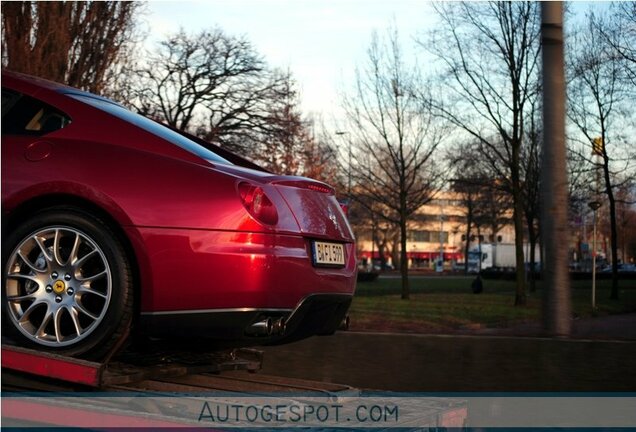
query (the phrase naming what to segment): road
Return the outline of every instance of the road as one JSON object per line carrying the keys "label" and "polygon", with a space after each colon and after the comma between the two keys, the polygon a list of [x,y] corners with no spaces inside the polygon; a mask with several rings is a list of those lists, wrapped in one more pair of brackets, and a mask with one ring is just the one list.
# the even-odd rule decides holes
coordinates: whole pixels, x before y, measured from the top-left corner
{"label": "road", "polygon": [[[635,391],[636,377],[633,360],[636,356],[636,340],[624,340],[550,339],[546,338],[484,335],[428,335],[340,332],[333,336],[312,338],[292,344],[265,348],[264,373],[294,377],[344,383],[361,388],[408,392],[435,391],[594,391]],[[611,327],[614,333],[624,326],[626,332],[634,332],[636,315],[628,315],[621,318],[610,317],[611,325],[606,322],[602,326],[586,323],[599,336],[599,327],[607,335]]]}

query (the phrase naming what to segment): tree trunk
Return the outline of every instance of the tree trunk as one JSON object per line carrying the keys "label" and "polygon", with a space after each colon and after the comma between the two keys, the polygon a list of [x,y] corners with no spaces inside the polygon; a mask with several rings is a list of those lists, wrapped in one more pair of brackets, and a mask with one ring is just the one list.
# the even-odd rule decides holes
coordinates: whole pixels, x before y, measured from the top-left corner
{"label": "tree trunk", "polygon": [[513,200],[513,215],[515,235],[516,276],[515,305],[526,305],[526,291],[525,268],[523,246],[524,235],[523,231],[523,202],[519,172],[519,145],[513,142],[512,151],[513,165],[511,169]]}
{"label": "tree trunk", "polygon": [[400,257],[401,255],[400,263],[402,286],[401,299],[409,299],[410,297],[409,281],[408,276],[408,269],[407,246],[407,221],[403,216],[400,220],[400,225],[401,239],[400,237],[401,248]]}
{"label": "tree trunk", "polygon": [[530,254],[530,267],[529,272],[530,292],[536,292],[536,273],[535,269],[536,261],[535,251],[537,242],[537,237],[534,228],[529,230]]}
{"label": "tree trunk", "polygon": [[467,216],[467,223],[465,243],[465,247],[464,268],[464,275],[468,275],[469,268],[469,264],[468,260],[470,247],[470,236],[472,221],[472,208],[469,208]]}
{"label": "tree trunk", "polygon": [[[478,274],[481,274],[482,270],[482,264],[483,260],[481,236],[480,225],[477,225],[477,235],[478,245],[479,257]],[[493,259],[493,266],[497,265],[496,264]]]}
{"label": "tree trunk", "polygon": [[96,93],[101,93],[108,82],[109,69],[121,59],[127,42],[133,39],[134,18],[141,3],[125,1],[120,2],[104,1],[81,2],[43,1],[33,2],[29,1],[21,2],[2,2],[2,12],[3,66],[13,71],[30,74]]}
{"label": "tree trunk", "polygon": [[615,300],[619,300],[618,281],[618,242],[616,218],[616,203],[611,184],[609,169],[609,160],[604,149],[603,162],[604,178],[609,204],[611,239],[612,269],[612,283],[610,299]]}

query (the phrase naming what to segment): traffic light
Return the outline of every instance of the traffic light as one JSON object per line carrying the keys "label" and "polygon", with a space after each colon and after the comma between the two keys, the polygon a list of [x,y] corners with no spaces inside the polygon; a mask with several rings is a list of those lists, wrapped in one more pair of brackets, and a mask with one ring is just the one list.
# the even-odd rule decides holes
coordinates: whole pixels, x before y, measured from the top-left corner
{"label": "traffic light", "polygon": [[597,137],[592,140],[592,154],[594,155],[603,156],[604,149],[604,145],[603,140],[601,137]]}

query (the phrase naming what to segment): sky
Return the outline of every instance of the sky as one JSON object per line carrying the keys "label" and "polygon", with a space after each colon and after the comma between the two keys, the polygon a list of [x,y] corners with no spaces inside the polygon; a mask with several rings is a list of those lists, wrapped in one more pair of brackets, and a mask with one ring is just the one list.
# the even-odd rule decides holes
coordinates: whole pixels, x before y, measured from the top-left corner
{"label": "sky", "polygon": [[[146,46],[150,48],[165,36],[182,28],[192,33],[218,26],[229,35],[246,36],[270,66],[290,71],[298,84],[303,112],[322,119],[327,123],[339,123],[338,118],[342,113],[340,106],[340,94],[354,83],[355,66],[363,64],[373,31],[384,32],[393,24],[397,27],[403,51],[408,59],[419,57],[421,63],[425,54],[421,47],[416,47],[415,37],[434,30],[435,16],[431,2],[424,0],[227,0],[163,1],[151,0],[148,4],[145,20],[148,32]],[[588,8],[606,8],[607,2],[573,2],[568,4],[575,17],[582,17]]]}
{"label": "sky", "polygon": [[406,53],[415,53],[414,35],[425,30],[434,23],[431,3],[419,0],[308,0],[209,0],[205,1],[150,1],[145,18],[150,32],[146,44],[150,47],[166,35],[183,28],[190,33],[217,26],[230,35],[245,35],[270,66],[290,70],[299,86],[303,111],[308,114],[321,115],[326,120],[339,113],[339,92],[353,83],[355,67],[363,63],[373,30],[383,33],[392,23],[396,24]]}

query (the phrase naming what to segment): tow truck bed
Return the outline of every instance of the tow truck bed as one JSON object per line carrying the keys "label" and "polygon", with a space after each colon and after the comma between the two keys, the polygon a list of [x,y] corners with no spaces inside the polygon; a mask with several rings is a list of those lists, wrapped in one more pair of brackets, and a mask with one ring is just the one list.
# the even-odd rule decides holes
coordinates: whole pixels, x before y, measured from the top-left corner
{"label": "tow truck bed", "polygon": [[255,374],[262,366],[262,351],[246,348],[208,352],[162,352],[147,354],[136,352],[125,352],[104,363],[94,362],[2,344],[2,390],[74,391],[79,390],[121,391],[188,392],[216,391],[249,392],[306,391],[331,393],[352,390],[350,386],[266,375]]}
{"label": "tow truck bed", "polygon": [[[103,363],[86,361],[3,344],[2,349],[2,425],[26,426],[106,428],[131,427],[149,428],[194,426],[215,427],[224,425],[204,423],[214,414],[205,409],[208,400],[217,409],[240,408],[246,410],[260,405],[261,409],[283,406],[297,406],[312,414],[327,406],[344,407],[347,402],[365,404],[370,402],[361,391],[346,385],[254,373],[262,368],[262,352],[251,349],[239,349],[209,352],[124,352]],[[393,425],[403,427],[462,427],[465,423],[468,413],[464,402],[450,399],[431,398],[424,400],[413,400],[402,407],[418,413],[416,418]],[[375,395],[375,402],[391,404],[390,400]],[[271,426],[266,418],[259,426]],[[273,416],[270,411],[262,411],[263,415]],[[245,426],[257,426],[250,422]]]}

